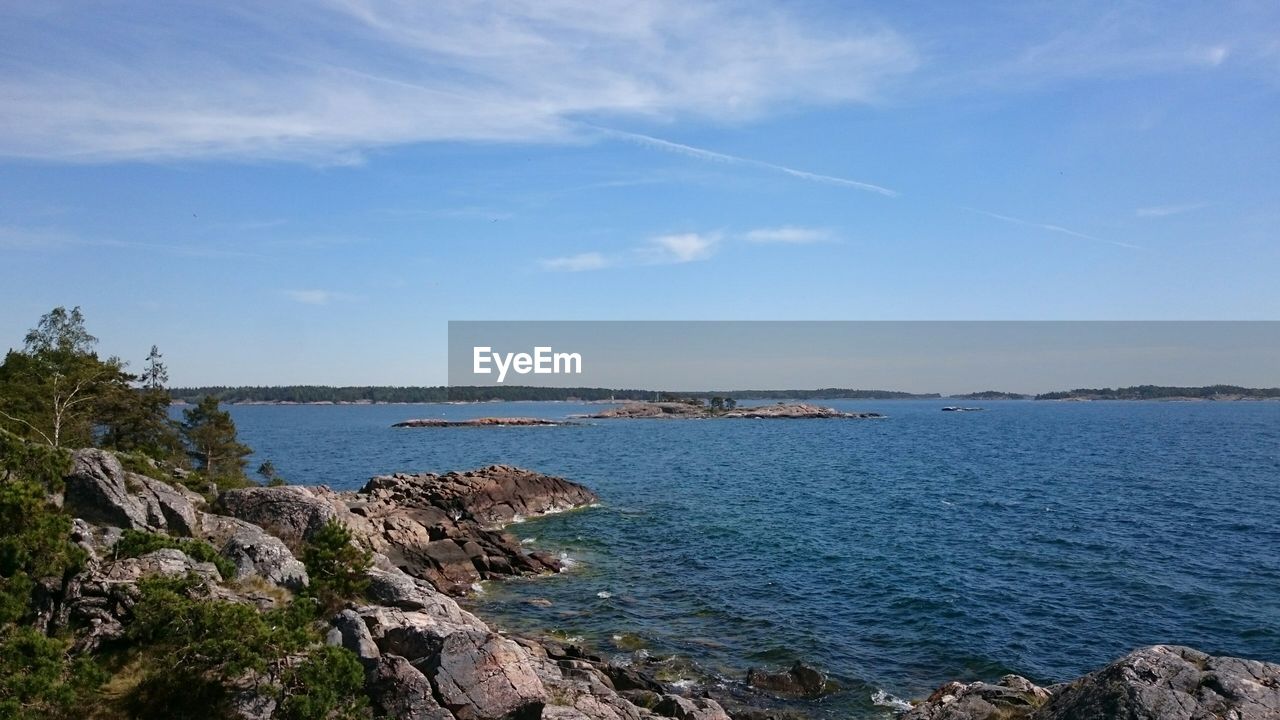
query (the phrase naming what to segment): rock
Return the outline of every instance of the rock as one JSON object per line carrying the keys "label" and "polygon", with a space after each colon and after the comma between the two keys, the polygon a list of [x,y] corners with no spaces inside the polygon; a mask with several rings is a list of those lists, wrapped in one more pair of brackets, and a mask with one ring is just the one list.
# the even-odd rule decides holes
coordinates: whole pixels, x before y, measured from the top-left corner
{"label": "rock", "polygon": [[387,654],[380,657],[366,677],[366,689],[378,717],[396,718],[400,720],[456,720],[451,713],[440,706],[434,697],[430,681],[404,657]]}
{"label": "rock", "polygon": [[1226,657],[1215,657],[1187,647],[1157,645],[1136,650],[1106,667],[1067,684],[1043,689],[1018,676],[1005,676],[998,684],[949,682],[938,689],[929,698],[904,715],[903,720],[1133,720],[1275,720],[1280,717],[1280,664]]}
{"label": "rock", "polygon": [[381,476],[373,478],[362,490],[362,494],[378,497],[392,496],[401,503],[421,507],[432,507],[451,512],[458,512],[483,524],[496,525],[510,522],[519,517],[530,517],[587,505],[598,501],[597,496],[585,487],[560,478],[503,465],[495,465],[461,473]]}
{"label": "rock", "polygon": [[171,486],[157,480],[125,471],[114,454],[101,449],[89,448],[74,451],[72,471],[64,478],[65,487],[63,499],[65,509],[72,515],[94,523],[145,531],[163,531],[176,535],[191,536],[197,532],[197,509],[191,498]]}
{"label": "rock", "polygon": [[281,540],[265,532],[262,528],[247,522],[224,516],[205,513],[199,516],[203,538],[218,548],[221,554],[234,562],[237,567],[236,580],[256,575],[278,586],[294,590],[305,588],[309,581],[305,567]]}
{"label": "rock", "polygon": [[730,720],[729,716],[717,702],[707,698],[688,698],[676,695],[668,694],[663,696],[653,709],[655,713],[678,720]]}
{"label": "rock", "polygon": [[977,682],[966,684],[952,681],[935,690],[926,701],[913,708],[903,716],[903,720],[1013,720],[1032,717],[1032,713],[1049,699],[1049,692],[1022,677],[1014,675],[1006,675],[996,684]]}
{"label": "rock", "polygon": [[1036,720],[1072,720],[1079,718],[1117,719],[1204,720],[1220,718],[1234,720],[1275,720],[1280,717],[1280,664],[1221,656],[1217,657],[1186,647],[1159,645],[1137,650],[1106,667],[1079,679],[1062,688],[1032,717]]}
{"label": "rock", "polygon": [[332,504],[325,499],[316,495],[310,488],[299,486],[281,486],[277,487],[256,487],[224,491],[217,497],[213,511],[257,525],[295,549],[299,548],[330,519],[336,517],[338,513]]}
{"label": "rock", "polygon": [[814,697],[823,694],[827,688],[827,678],[823,673],[798,661],[786,672],[769,672],[754,668],[748,671],[747,681],[748,685],[779,694]]}
{"label": "rock", "polygon": [[446,637],[438,658],[430,664],[428,672],[442,705],[451,711],[458,720],[499,720],[503,718],[539,718],[547,697],[541,682],[530,665],[527,657],[516,643],[490,632],[465,630],[452,633]]}
{"label": "rock", "polygon": [[457,625],[483,626],[482,621],[463,609],[451,598],[439,592],[428,583],[413,577],[399,570],[383,570],[372,567],[368,572],[369,585],[366,593],[369,598],[381,605],[408,610],[418,610],[440,621]]}
{"label": "rock", "polygon": [[333,628],[327,641],[331,645],[341,646],[352,652],[368,667],[376,663],[380,655],[380,651],[374,642],[370,632],[363,619],[353,611],[349,609],[343,611],[333,618],[332,623]]}

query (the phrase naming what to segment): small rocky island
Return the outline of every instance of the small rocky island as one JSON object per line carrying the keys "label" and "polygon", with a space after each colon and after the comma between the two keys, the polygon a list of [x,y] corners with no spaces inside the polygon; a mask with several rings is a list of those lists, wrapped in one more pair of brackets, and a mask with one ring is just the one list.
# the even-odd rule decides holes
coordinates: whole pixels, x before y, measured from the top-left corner
{"label": "small rocky island", "polygon": [[433,428],[456,427],[497,427],[520,426],[560,426],[568,423],[548,419],[521,417],[485,417],[481,418],[458,420],[453,420],[438,418],[414,419],[398,422],[392,425],[393,428]]}
{"label": "small rocky island", "polygon": [[826,407],[803,403],[785,403],[748,407],[719,407],[684,401],[666,401],[662,402],[631,402],[587,416],[594,419],[641,418],[696,419],[711,418],[742,419],[868,419],[885,417],[881,414],[873,412],[845,412]]}

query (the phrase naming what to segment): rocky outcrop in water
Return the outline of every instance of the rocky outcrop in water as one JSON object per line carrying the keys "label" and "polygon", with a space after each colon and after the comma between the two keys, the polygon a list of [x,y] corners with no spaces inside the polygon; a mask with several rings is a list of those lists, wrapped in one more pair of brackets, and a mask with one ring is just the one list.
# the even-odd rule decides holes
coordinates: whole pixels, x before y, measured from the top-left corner
{"label": "rocky outcrop in water", "polygon": [[544,553],[526,551],[515,537],[501,530],[501,526],[512,521],[589,505],[598,499],[584,487],[566,480],[508,466],[491,466],[472,471],[443,474],[397,474],[372,478],[360,491],[337,493],[322,487],[267,487],[228,491],[219,496],[216,510],[260,526],[296,548],[332,518],[343,522],[372,550],[384,556],[390,565],[429,582],[439,591],[456,595],[466,594],[474,583],[485,579],[560,571],[561,561]]}
{"label": "rocky outcrop in water", "polygon": [[430,428],[453,427],[527,426],[558,426],[566,423],[546,419],[522,417],[486,417],[462,420],[452,420],[436,418],[406,420],[392,425],[393,428]]}
{"label": "rocky outcrop in water", "polygon": [[779,403],[770,405],[736,408],[727,410],[715,409],[705,405],[680,402],[630,402],[586,417],[604,419],[618,418],[627,419],[663,418],[683,419],[710,418],[741,419],[867,419],[884,417],[878,412],[845,412],[826,407],[803,403]]}
{"label": "rocky outcrop in water", "polygon": [[1042,688],[1019,676],[1006,676],[997,684],[951,682],[939,688],[929,698],[905,714],[903,720],[1129,720],[1277,720],[1280,716],[1280,664],[1209,655],[1187,647],[1160,645],[1139,649],[1103,668],[1067,684]]}
{"label": "rocky outcrop in water", "polygon": [[748,685],[763,690],[785,695],[816,697],[828,691],[828,680],[824,673],[797,660],[786,672],[771,672],[754,668],[749,671],[747,677]]}

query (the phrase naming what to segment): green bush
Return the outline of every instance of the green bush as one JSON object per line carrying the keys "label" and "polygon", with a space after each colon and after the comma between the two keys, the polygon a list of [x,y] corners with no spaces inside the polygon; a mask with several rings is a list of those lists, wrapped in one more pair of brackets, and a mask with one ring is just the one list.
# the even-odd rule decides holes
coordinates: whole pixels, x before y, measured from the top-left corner
{"label": "green bush", "polygon": [[0,718],[64,718],[83,717],[83,711],[106,676],[94,663],[85,658],[71,659],[67,653],[69,643],[62,639],[49,637],[31,628],[11,626],[0,632]]}
{"label": "green bush", "polygon": [[223,579],[231,579],[236,575],[237,567],[233,562],[223,556],[209,543],[199,539],[175,537],[163,534],[126,529],[114,549],[117,558],[137,557],[161,549],[177,549],[199,562],[210,562],[215,565]]}
{"label": "green bush", "polygon": [[308,594],[317,599],[322,610],[332,610],[348,600],[357,599],[363,596],[368,586],[367,570],[371,561],[371,554],[353,544],[350,530],[338,520],[332,518],[307,542],[302,557],[310,579]]}
{"label": "green bush", "polygon": [[303,662],[288,673],[285,680],[285,696],[280,705],[279,717],[289,720],[351,720],[368,716],[368,702],[363,693],[364,670],[358,658],[345,648],[324,646],[313,651]]}

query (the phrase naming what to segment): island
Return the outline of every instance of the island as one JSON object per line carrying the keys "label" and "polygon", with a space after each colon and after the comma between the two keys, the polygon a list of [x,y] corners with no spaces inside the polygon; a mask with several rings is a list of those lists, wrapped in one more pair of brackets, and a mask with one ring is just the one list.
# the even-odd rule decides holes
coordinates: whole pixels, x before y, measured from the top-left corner
{"label": "island", "polygon": [[1113,389],[1109,388],[1080,388],[1072,390],[1050,392],[1037,395],[1036,400],[1183,400],[1233,401],[1248,400],[1280,400],[1280,388],[1250,388],[1232,385],[1216,385],[1193,387],[1141,385]]}
{"label": "island", "polygon": [[455,427],[493,427],[522,426],[558,426],[570,423],[547,419],[523,417],[484,417],[471,419],[455,420],[436,418],[414,419],[393,423],[392,428],[432,428]]}
{"label": "island", "polygon": [[714,418],[737,419],[865,419],[884,418],[883,414],[875,412],[844,412],[832,408],[803,403],[785,403],[747,407],[738,407],[734,404],[713,403],[705,405],[695,400],[661,402],[632,402],[583,417],[597,419],[649,419],[653,418],[674,419],[693,419]]}

